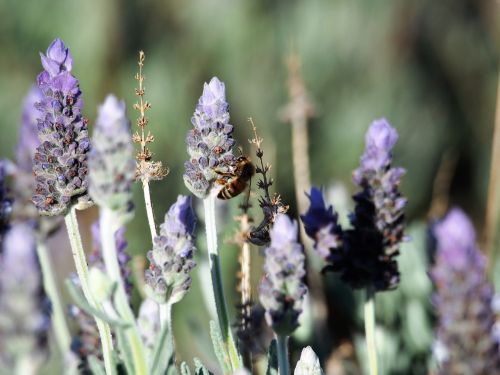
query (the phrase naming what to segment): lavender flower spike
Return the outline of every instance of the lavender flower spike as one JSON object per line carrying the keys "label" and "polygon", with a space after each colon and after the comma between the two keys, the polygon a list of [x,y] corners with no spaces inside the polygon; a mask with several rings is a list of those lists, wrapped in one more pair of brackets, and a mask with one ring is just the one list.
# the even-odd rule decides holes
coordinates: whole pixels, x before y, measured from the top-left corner
{"label": "lavender flower spike", "polygon": [[392,167],[392,150],[398,137],[395,129],[384,119],[373,121],[366,135],[366,143],[365,152],[361,158],[360,167],[353,173],[353,181],[363,190],[352,197],[356,202],[355,211],[351,217],[351,222],[354,228],[346,234],[346,269],[342,277],[354,287],[364,287],[371,284],[376,292],[396,288],[399,282],[399,272],[395,258],[399,253],[399,245],[404,239],[404,208],[407,202],[406,198],[402,197],[399,187],[401,179],[405,172],[404,168]]}
{"label": "lavender flower spike", "polygon": [[500,363],[498,333],[495,336],[495,316],[492,306],[494,293],[492,285],[486,280],[486,266],[485,259],[476,245],[475,230],[467,217],[460,209],[456,208],[451,210],[445,218],[434,226],[433,231],[437,244],[435,264],[430,274],[437,288],[433,298],[438,317],[437,340],[436,347],[442,349],[440,355],[440,374],[500,374]]}
{"label": "lavender flower spike", "polygon": [[92,140],[92,150],[90,151],[88,163],[89,167],[89,194],[95,202],[114,211],[129,212],[132,208],[132,192],[131,188],[135,178],[135,164],[130,124],[126,115],[126,106],[124,102],[118,100],[114,95],[108,95],[99,109]]}
{"label": "lavender flower spike", "polygon": [[33,227],[25,223],[13,223],[11,228],[6,234],[2,244],[0,264],[0,360],[9,368],[14,368],[12,364],[21,362],[21,357],[28,361],[34,369],[41,364],[46,355],[47,341],[47,332],[50,325],[49,310],[49,304],[43,293],[41,274],[36,254],[36,235]]}
{"label": "lavender flower spike", "polygon": [[74,200],[85,195],[87,188],[87,154],[90,149],[90,143],[87,130],[87,122],[82,116],[81,111],[83,102],[78,80],[71,74],[72,64],[72,58],[69,50],[60,39],[55,39],[48,48],[46,55],[41,55],[44,71],[37,77],[38,86],[42,92],[43,98],[36,106],[39,111],[38,124],[38,135],[40,143],[35,152],[33,170],[35,177],[35,187],[33,197],[33,201],[41,214],[48,215],[56,215],[65,214]]}
{"label": "lavender flower spike", "polygon": [[195,265],[193,258],[195,249],[193,236],[196,220],[191,206],[191,197],[179,195],[176,202],[171,206],[165,217],[164,223],[160,227],[160,233],[154,240],[153,249],[148,252],[147,256],[150,262],[149,268],[145,273],[146,293],[160,304],[168,303],[172,304],[180,301],[190,288],[191,282],[190,272]]}
{"label": "lavender flower spike", "polygon": [[305,274],[304,262],[305,258],[301,244],[297,242],[298,234],[298,227],[297,222],[293,221],[286,215],[282,214],[278,216],[270,233],[271,243],[269,247],[265,249],[265,260],[264,269],[265,275],[260,286],[260,300],[266,311],[265,315],[268,323],[278,335],[290,335],[298,326],[298,318],[302,310],[303,302],[307,289],[302,280]]}
{"label": "lavender flower spike", "polygon": [[233,126],[229,124],[229,107],[225,95],[225,85],[215,76],[209,83],[205,83],[203,91],[191,121],[194,127],[189,132],[186,139],[188,152],[190,160],[185,163],[184,181],[188,189],[199,198],[207,197],[214,181],[218,176],[216,170],[224,172],[229,170],[229,166],[233,160],[232,148],[235,142],[232,136]]}
{"label": "lavender flower spike", "polygon": [[332,206],[326,207],[322,193],[319,189],[313,187],[308,197],[311,203],[307,213],[301,216],[305,229],[306,234],[314,240],[314,247],[325,261],[330,262],[335,262],[336,258],[336,251],[342,247],[342,229],[338,222],[338,215],[334,210]]}

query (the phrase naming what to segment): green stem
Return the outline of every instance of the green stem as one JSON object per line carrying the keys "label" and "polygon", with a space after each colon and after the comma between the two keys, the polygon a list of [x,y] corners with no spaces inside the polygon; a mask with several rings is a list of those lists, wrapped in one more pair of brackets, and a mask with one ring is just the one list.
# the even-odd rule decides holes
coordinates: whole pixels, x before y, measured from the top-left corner
{"label": "green stem", "polygon": [[230,359],[233,372],[241,367],[241,362],[232,334],[230,322],[228,317],[227,306],[225,299],[221,269],[217,246],[217,238],[215,214],[215,196],[211,193],[204,201],[206,236],[209,258],[209,262],[211,274],[212,286],[219,325],[221,332],[224,344]]}
{"label": "green stem", "polygon": [[126,330],[126,337],[130,346],[134,364],[135,374],[147,374],[147,367],[144,349],[139,333],[134,315],[131,309],[125,290],[124,281],[121,274],[116,245],[115,235],[119,221],[117,215],[111,210],[101,206],[100,223],[100,229],[102,249],[102,253],[107,273],[111,280],[117,284],[117,289],[115,295],[115,308],[119,314],[131,327]]}
{"label": "green stem", "polygon": [[62,303],[55,278],[56,273],[53,268],[48,250],[44,241],[38,238],[37,243],[37,253],[42,273],[43,283],[44,289],[50,299],[52,308],[52,324],[54,331],[56,341],[63,356],[67,355],[70,349],[71,341],[71,336],[65,317],[65,310]]}
{"label": "green stem", "polygon": [[[76,270],[81,284],[83,294],[90,305],[96,308],[100,308],[94,300],[91,294],[88,284],[88,268],[78,227],[78,224],[74,207],[73,206],[65,216],[65,221],[71,247]],[[99,319],[94,317],[101,341],[104,362],[106,373],[108,375],[115,375],[116,371],[112,354],[113,348],[110,328],[108,324]]]}
{"label": "green stem", "polygon": [[375,337],[375,310],[374,306],[375,294],[373,287],[369,286],[366,290],[366,300],[364,306],[364,311],[365,331],[369,364],[370,374],[373,375],[378,375],[377,355]]}
{"label": "green stem", "polygon": [[278,363],[279,375],[289,375],[290,371],[288,357],[288,336],[284,335],[277,335],[277,349]]}

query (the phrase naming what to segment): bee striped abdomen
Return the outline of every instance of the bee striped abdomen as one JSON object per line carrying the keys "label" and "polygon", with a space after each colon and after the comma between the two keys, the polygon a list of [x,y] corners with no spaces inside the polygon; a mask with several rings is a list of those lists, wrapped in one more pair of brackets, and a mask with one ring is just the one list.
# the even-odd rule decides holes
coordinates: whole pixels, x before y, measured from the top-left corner
{"label": "bee striped abdomen", "polygon": [[230,199],[238,195],[245,190],[246,186],[247,186],[247,182],[242,180],[243,179],[235,178],[237,179],[230,180],[219,192],[217,198],[225,200]]}

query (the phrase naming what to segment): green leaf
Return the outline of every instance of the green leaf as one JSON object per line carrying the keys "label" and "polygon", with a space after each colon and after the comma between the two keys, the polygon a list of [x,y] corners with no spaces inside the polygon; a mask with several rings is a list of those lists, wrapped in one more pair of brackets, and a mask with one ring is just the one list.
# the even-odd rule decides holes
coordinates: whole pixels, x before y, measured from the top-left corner
{"label": "green leaf", "polygon": [[277,347],[277,343],[275,339],[273,339],[270,344],[268,352],[268,364],[266,372],[266,375],[278,375],[278,368]]}
{"label": "green leaf", "polygon": [[225,348],[223,340],[222,335],[218,326],[215,322],[211,320],[210,323],[210,334],[212,341],[214,350],[219,363],[224,374],[232,372],[232,368],[230,358]]}
{"label": "green leaf", "polygon": [[173,338],[166,324],[161,330],[159,335],[156,338],[156,342],[151,356],[152,360],[150,366],[152,375],[161,375],[168,374],[172,371],[172,367],[175,371],[175,366],[173,344]]}
{"label": "green leaf", "polygon": [[114,328],[120,327],[121,329],[130,327],[130,324],[122,320],[109,317],[108,315],[94,307],[91,306],[80,291],[70,280],[66,280],[66,285],[71,297],[76,305],[82,309],[89,314],[107,323]]}
{"label": "green leaf", "polygon": [[123,361],[128,374],[133,374],[135,373],[134,369],[133,356],[131,348],[129,343],[127,339],[127,336],[124,329],[118,328],[116,331],[116,336],[120,354],[120,356]]}
{"label": "green leaf", "polygon": [[[198,358],[194,358],[195,370],[195,375],[214,375],[209,371],[206,368]],[[232,371],[228,372],[231,373],[231,372]]]}
{"label": "green leaf", "polygon": [[103,364],[93,355],[89,356],[88,356],[87,360],[89,365],[89,367],[93,375],[106,375],[106,373]]}

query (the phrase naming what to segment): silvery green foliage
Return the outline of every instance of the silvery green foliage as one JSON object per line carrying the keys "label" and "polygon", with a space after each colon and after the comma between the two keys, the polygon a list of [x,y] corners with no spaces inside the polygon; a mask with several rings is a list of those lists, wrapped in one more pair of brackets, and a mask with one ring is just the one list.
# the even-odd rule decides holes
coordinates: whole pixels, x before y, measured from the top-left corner
{"label": "silvery green foliage", "polygon": [[294,372],[294,375],[324,375],[318,358],[313,350],[310,346],[308,346],[302,350],[300,358],[296,365]]}
{"label": "silvery green foliage", "polygon": [[154,240],[153,249],[148,252],[147,256],[150,262],[149,268],[145,273],[145,290],[149,297],[161,304],[166,303],[175,303],[182,299],[189,289],[192,281],[190,272],[196,264],[193,259],[195,248],[193,235],[195,227],[196,219],[191,204],[191,197],[179,195],[176,202],[172,205],[166,214],[164,222],[160,227],[160,233]]}
{"label": "silvery green foliage", "polygon": [[35,367],[45,358],[47,346],[47,332],[50,326],[49,303],[43,292],[42,277],[36,254],[36,236],[33,227],[26,223],[15,222],[7,232],[2,244],[0,254],[0,361],[9,368],[25,357]]}
{"label": "silvery green foliage", "polygon": [[[73,337],[71,349],[80,359],[80,370],[87,369],[89,365],[88,361],[91,356],[98,358],[102,357],[99,335],[95,321],[93,317],[85,311],[74,305],[69,306],[69,314],[75,321],[78,328],[77,334]],[[127,252],[128,243],[125,239],[125,227],[121,226],[115,233],[115,241],[121,274],[129,300],[130,300],[132,291],[131,272],[129,265],[130,257]],[[93,249],[89,257],[89,266],[96,269],[105,270],[101,249],[101,238],[100,234],[99,221],[95,221],[91,227]],[[71,280],[77,287],[80,287],[79,279],[74,274]]]}
{"label": "silvery green foliage", "polygon": [[138,315],[137,322],[138,327],[141,338],[145,346],[148,350],[152,350],[156,341],[157,334],[159,333],[161,329],[160,325],[159,306],[157,302],[150,298],[145,298],[141,304]]}
{"label": "silvery green foliage", "polygon": [[99,109],[92,139],[92,149],[89,155],[89,194],[94,201],[101,206],[106,207],[114,211],[129,212],[132,208],[132,194],[131,187],[135,177],[135,169],[134,150],[129,122],[126,116],[126,106],[124,102],[118,100],[114,95],[108,95]]}
{"label": "silvery green foliage", "polygon": [[38,86],[42,92],[44,98],[35,106],[39,109],[38,126],[38,135],[40,143],[36,150],[34,157],[33,171],[35,176],[35,187],[32,199],[41,214],[52,216],[66,213],[73,201],[85,195],[88,187],[87,174],[87,155],[90,148],[90,142],[87,129],[87,122],[82,115],[83,102],[78,80],[71,74],[72,66],[72,58],[69,50],[60,39],[55,39],[48,48],[46,55],[41,54],[42,64],[45,70],[37,77]]}
{"label": "silvery green foliage", "polygon": [[492,307],[494,293],[493,288],[486,278],[486,260],[476,245],[476,237],[474,227],[464,212],[457,208],[450,211],[445,218],[434,226],[433,230],[437,246],[434,266],[431,272],[431,276],[436,288],[436,292],[433,299],[438,317],[437,336],[437,342],[435,346],[435,355],[440,363],[440,374],[500,374],[500,362],[498,333],[494,330],[495,324],[495,314]]}
{"label": "silvery green foliage", "polygon": [[226,100],[224,83],[220,81],[217,77],[213,77],[209,83],[205,83],[202,96],[200,97],[191,121],[194,127],[189,132],[186,138],[188,152],[190,159],[185,164],[184,181],[187,187],[193,194],[202,199],[207,197],[214,181],[219,177],[216,171],[228,171],[228,166],[234,159],[232,148],[235,142],[232,136],[233,126],[229,124],[229,106]]}
{"label": "silvery green foliage", "polygon": [[264,276],[260,286],[260,300],[266,311],[265,316],[267,322],[278,335],[289,335],[299,326],[298,319],[302,311],[303,303],[307,288],[301,279],[305,276],[304,262],[305,258],[302,246],[298,241],[298,226],[296,221],[292,221],[287,215],[282,214],[278,216],[273,227],[270,232],[271,244],[265,251]]}

